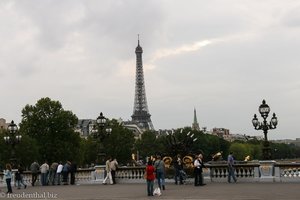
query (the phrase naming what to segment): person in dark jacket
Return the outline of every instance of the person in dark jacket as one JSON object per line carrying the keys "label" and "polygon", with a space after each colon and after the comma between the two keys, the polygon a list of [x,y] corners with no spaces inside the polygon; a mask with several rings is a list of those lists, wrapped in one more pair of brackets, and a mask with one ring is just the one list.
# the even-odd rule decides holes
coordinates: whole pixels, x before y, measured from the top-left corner
{"label": "person in dark jacket", "polygon": [[37,179],[40,167],[40,166],[37,161],[35,161],[31,164],[30,168],[32,175],[32,186],[34,186]]}
{"label": "person in dark jacket", "polygon": [[183,169],[183,162],[182,164],[181,156],[178,154],[174,160],[175,177],[175,184],[178,184],[179,181],[179,184],[183,184],[183,178],[181,172]]}
{"label": "person in dark jacket", "polygon": [[70,171],[70,176],[71,174],[70,180],[70,184],[73,185],[75,184],[75,174],[77,170],[77,164],[73,161],[71,162]]}
{"label": "person in dark jacket", "polygon": [[15,181],[16,179],[18,189],[22,188],[21,187],[21,183],[23,185],[26,190],[27,185],[24,183],[23,178],[23,169],[21,165],[18,165],[18,170],[15,174]]}
{"label": "person in dark jacket", "polygon": [[68,185],[68,178],[70,171],[71,165],[70,161],[67,161],[63,167],[62,171],[63,177],[63,181],[62,181],[64,185]]}

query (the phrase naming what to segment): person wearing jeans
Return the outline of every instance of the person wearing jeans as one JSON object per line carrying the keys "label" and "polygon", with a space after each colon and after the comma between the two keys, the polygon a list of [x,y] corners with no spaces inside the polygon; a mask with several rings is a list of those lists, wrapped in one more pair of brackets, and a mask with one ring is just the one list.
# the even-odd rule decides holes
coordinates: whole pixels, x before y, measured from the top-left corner
{"label": "person wearing jeans", "polygon": [[156,170],[156,178],[158,182],[159,188],[165,190],[165,165],[163,160],[161,160],[161,156],[159,155],[158,154],[157,159],[154,164],[154,166]]}
{"label": "person wearing jeans", "polygon": [[153,161],[149,160],[146,167],[146,172],[144,173],[146,173],[147,189],[148,196],[153,196],[154,188],[153,190],[154,186],[155,174],[154,175],[155,170],[152,164],[152,162]]}
{"label": "person wearing jeans", "polygon": [[6,164],[6,170],[4,170],[3,175],[4,173],[4,178],[6,181],[7,187],[7,191],[8,189],[7,193],[12,193],[11,181],[12,177],[12,168],[10,164]]}
{"label": "person wearing jeans", "polygon": [[231,176],[232,178],[234,181],[235,182],[237,182],[237,180],[235,176],[234,160],[233,153],[234,152],[230,152],[230,154],[229,154],[227,159],[228,169],[228,183],[231,183]]}
{"label": "person wearing jeans", "polygon": [[21,183],[23,185],[26,190],[27,185],[24,183],[23,176],[23,169],[21,165],[18,165],[18,170],[15,174],[15,181],[16,179],[18,189],[22,188],[21,187]]}

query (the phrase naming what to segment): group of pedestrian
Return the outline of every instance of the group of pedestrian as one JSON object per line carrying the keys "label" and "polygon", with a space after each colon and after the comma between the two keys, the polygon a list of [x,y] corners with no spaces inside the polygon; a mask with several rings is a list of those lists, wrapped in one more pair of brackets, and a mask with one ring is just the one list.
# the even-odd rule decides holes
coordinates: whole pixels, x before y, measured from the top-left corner
{"label": "group of pedestrian", "polygon": [[103,184],[107,184],[107,180],[109,180],[109,182],[112,186],[112,184],[116,184],[116,172],[118,165],[117,159],[116,158],[112,159],[113,158],[109,156],[105,164],[105,171],[106,175],[103,181]]}
{"label": "group of pedestrian", "polygon": [[157,190],[158,195],[162,194],[161,193],[161,190],[165,190],[166,189],[165,182],[165,164],[160,155],[155,156],[157,157],[151,157],[154,159],[149,159],[145,170],[145,177],[147,184],[147,192],[148,196],[153,196],[155,192],[154,189],[154,182],[156,178],[158,186]]}
{"label": "group of pedestrian", "polygon": [[[157,156],[155,160],[149,159],[146,167],[144,177],[147,183],[147,192],[148,196],[153,196],[155,192],[154,191],[154,182],[157,178],[158,187],[163,190],[165,190],[165,164],[161,157],[162,156]],[[203,158],[203,154],[201,153],[196,155],[195,159],[193,163],[194,169],[194,186],[202,186],[206,185],[203,180],[203,168],[207,168],[204,164]],[[185,173],[183,169],[183,162],[179,153],[174,160],[174,166],[175,174],[174,178],[175,180],[175,184],[183,184],[183,180],[185,179]],[[235,175],[234,160],[233,152],[230,152],[227,159],[228,169],[228,182],[231,183],[231,177],[234,182],[238,182]]]}
{"label": "group of pedestrian", "polygon": [[35,161],[31,164],[30,168],[32,175],[32,181],[31,185],[34,186],[37,180],[39,172],[40,173],[40,177],[41,183],[42,186],[51,185],[60,185],[62,181],[63,185],[68,185],[70,181],[71,186],[75,184],[75,173],[77,170],[77,166],[75,162],[68,161],[64,164],[61,162],[54,162],[49,166],[48,162],[46,161],[40,166],[37,161]]}
{"label": "group of pedestrian", "polygon": [[[77,170],[77,166],[75,162],[66,161],[65,164],[54,162],[49,166],[47,160],[40,166],[36,160],[31,164],[30,168],[32,175],[32,186],[35,186],[39,172],[41,175],[41,183],[43,186],[48,185],[60,185],[62,180],[63,185],[67,185],[70,177],[70,183],[71,185],[75,184],[75,173]],[[148,196],[154,196],[154,182],[156,178],[159,190],[165,190],[165,164],[160,155],[158,155],[152,159],[149,159],[145,170],[145,178],[147,182],[147,192]],[[194,183],[195,186],[204,186],[203,176],[202,174],[205,167],[203,160],[203,156],[200,152],[196,157],[193,163],[194,169],[194,174],[195,178]],[[110,184],[116,184],[115,176],[118,165],[117,159],[109,157],[108,158],[105,165],[105,169],[106,175],[103,181],[103,184],[107,184],[108,179]],[[175,177],[175,184],[183,184],[183,162],[179,154],[174,160]],[[231,177],[234,182],[238,182],[235,175],[234,160],[233,152],[230,152],[227,158],[228,170],[228,183],[231,183]],[[4,176],[7,186],[7,193],[12,193],[11,181],[12,177],[12,168],[10,164],[6,164],[6,168],[3,172]],[[19,165],[16,173],[15,178],[18,189],[20,189],[22,184],[25,189],[27,186],[23,180],[23,167]]]}

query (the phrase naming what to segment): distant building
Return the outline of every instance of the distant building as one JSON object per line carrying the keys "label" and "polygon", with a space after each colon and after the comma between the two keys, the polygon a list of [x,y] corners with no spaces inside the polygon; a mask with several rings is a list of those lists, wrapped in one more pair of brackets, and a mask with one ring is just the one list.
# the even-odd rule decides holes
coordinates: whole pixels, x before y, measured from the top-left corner
{"label": "distant building", "polygon": [[0,118],[0,130],[4,129],[5,131],[8,127],[8,123],[5,122],[7,121],[3,118]]}
{"label": "distant building", "polygon": [[212,133],[212,135],[215,135],[219,137],[224,138],[228,137],[230,134],[229,129],[221,128],[213,128]]}
{"label": "distant building", "polygon": [[80,119],[79,118],[78,123],[75,130],[77,132],[81,134],[79,135],[83,138],[87,138],[92,132],[94,125],[96,122],[96,120],[88,119]]}
{"label": "distant building", "polygon": [[224,139],[230,142],[237,140],[242,141],[246,141],[244,142],[251,140],[261,140],[264,138],[261,136],[251,136],[243,134],[230,134],[226,136],[225,135]]}
{"label": "distant building", "polygon": [[[79,119],[75,131],[79,133],[82,138],[86,138],[90,135],[91,135],[94,129],[96,122],[96,120],[88,119]],[[118,121],[119,124],[126,128],[130,130],[134,133],[136,139],[140,138],[142,133],[142,130],[135,124],[130,123],[132,122],[125,122],[120,118]]]}
{"label": "distant building", "polygon": [[133,123],[130,121],[122,121],[121,117],[119,120],[119,123],[124,127],[132,131],[134,134],[135,139],[140,139],[143,132],[138,125]]}
{"label": "distant building", "polygon": [[296,138],[295,140],[289,139],[275,140],[271,140],[271,142],[276,143],[292,144],[293,144],[297,146],[300,146],[300,138]]}

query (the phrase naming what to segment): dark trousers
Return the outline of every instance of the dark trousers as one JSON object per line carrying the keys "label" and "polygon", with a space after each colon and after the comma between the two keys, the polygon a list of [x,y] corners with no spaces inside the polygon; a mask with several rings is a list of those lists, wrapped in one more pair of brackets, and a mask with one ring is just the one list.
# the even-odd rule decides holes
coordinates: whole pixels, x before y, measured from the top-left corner
{"label": "dark trousers", "polygon": [[198,168],[195,168],[194,175],[195,173],[195,180],[194,185],[197,186],[203,185],[203,184],[202,169]]}
{"label": "dark trousers", "polygon": [[179,183],[182,184],[183,184],[183,178],[180,172],[181,169],[177,168],[175,168],[175,184],[178,184],[178,177],[179,179]]}
{"label": "dark trousers", "polygon": [[113,180],[113,184],[116,184],[115,175],[116,175],[116,171],[115,170],[111,170],[112,180]]}
{"label": "dark trousers", "polygon": [[154,188],[153,190],[154,186],[154,180],[147,180],[147,190],[148,196],[153,196]]}
{"label": "dark trousers", "polygon": [[73,185],[75,184],[75,172],[71,172],[70,179],[70,184]]}
{"label": "dark trousers", "polygon": [[7,178],[9,179],[6,179],[6,182],[8,191],[6,192],[11,193],[12,193],[11,180],[11,178]]}
{"label": "dark trousers", "polygon": [[48,185],[48,173],[41,173],[41,182],[43,186]]}
{"label": "dark trousers", "polygon": [[68,180],[69,172],[64,171],[62,172],[63,176],[63,180],[64,184],[68,184]]}
{"label": "dark trousers", "polygon": [[49,174],[49,184],[55,185],[56,175],[57,175],[55,170],[51,170]]}
{"label": "dark trousers", "polygon": [[57,185],[60,185],[61,179],[61,173],[57,173],[56,175],[57,179]]}
{"label": "dark trousers", "polygon": [[32,173],[32,185],[33,187],[37,179],[38,175],[38,173]]}

